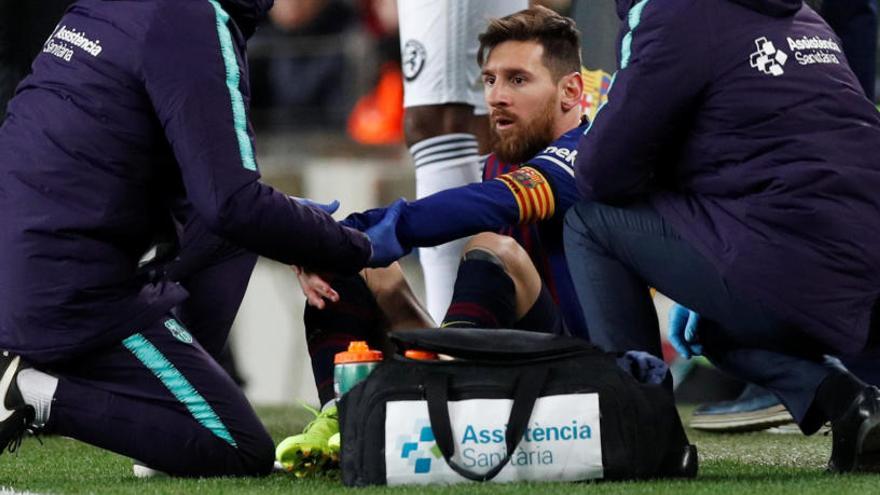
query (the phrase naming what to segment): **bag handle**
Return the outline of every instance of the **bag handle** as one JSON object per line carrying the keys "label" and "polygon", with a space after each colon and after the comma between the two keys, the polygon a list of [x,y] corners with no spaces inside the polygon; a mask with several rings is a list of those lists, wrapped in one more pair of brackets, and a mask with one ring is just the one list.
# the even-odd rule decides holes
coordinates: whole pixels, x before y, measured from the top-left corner
{"label": "bag handle", "polygon": [[520,374],[516,381],[511,412],[507,424],[506,435],[506,454],[499,464],[483,474],[472,472],[453,461],[455,446],[448,407],[449,375],[440,373],[429,374],[426,378],[426,396],[431,427],[437,444],[447,463],[453,471],[470,480],[483,482],[493,479],[506,466],[524,434],[536,401],[549,373],[549,368],[541,367]]}

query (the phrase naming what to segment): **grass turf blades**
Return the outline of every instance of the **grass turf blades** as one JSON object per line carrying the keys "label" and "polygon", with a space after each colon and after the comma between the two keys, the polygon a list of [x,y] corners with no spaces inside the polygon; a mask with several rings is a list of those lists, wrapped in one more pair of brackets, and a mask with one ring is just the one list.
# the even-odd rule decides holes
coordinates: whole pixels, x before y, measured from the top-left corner
{"label": "grass turf blades", "polygon": [[[397,494],[421,493],[436,494],[513,494],[531,495],[535,493],[567,495],[580,494],[665,494],[686,495],[751,494],[762,493],[802,495],[833,493],[837,495],[876,493],[880,482],[879,475],[830,475],[823,472],[831,449],[831,436],[817,435],[808,438],[795,434],[754,433],[734,435],[709,434],[688,430],[689,438],[700,447],[701,473],[696,480],[652,481],[643,482],[529,483],[352,489],[346,490],[333,472],[313,479],[299,479],[289,473],[278,473],[262,479],[228,478],[194,480],[168,478],[134,479],[131,460],[71,440],[57,437],[44,438],[42,447],[34,438],[27,438],[17,454],[0,456],[0,493],[4,488],[22,492],[57,494],[106,493],[139,495],[189,493],[230,494],[334,494],[344,490],[354,494],[392,493]],[[274,407],[257,409],[276,441],[302,429],[314,416],[301,407]],[[685,418],[689,417],[689,408],[682,411]]]}

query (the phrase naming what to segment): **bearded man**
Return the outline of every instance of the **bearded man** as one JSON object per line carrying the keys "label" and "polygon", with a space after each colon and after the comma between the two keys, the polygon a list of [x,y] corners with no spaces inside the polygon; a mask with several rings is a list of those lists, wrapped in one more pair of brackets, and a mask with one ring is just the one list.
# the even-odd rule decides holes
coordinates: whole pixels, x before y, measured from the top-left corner
{"label": "bearded man", "polygon": [[[493,152],[484,163],[483,182],[445,190],[410,203],[400,199],[389,208],[380,208],[352,215],[341,223],[364,231],[396,219],[396,227],[380,229],[390,235],[372,238],[375,265],[390,264],[415,247],[432,246],[473,235],[462,254],[451,301],[441,327],[504,328],[588,336],[563,253],[562,221],[568,208],[579,200],[572,167],[577,154],[575,145],[586,128],[580,104],[584,86],[580,70],[579,34],[572,20],[538,6],[492,21],[481,36],[478,56],[490,118]],[[337,429],[333,396],[333,356],[354,340],[367,340],[373,348],[382,348],[386,330],[434,326],[429,317],[414,298],[397,264],[385,269],[363,271],[361,276],[334,280],[331,285],[316,275],[301,274],[300,280],[309,302],[305,319],[308,343],[323,411],[304,433],[282,443],[277,452],[280,461],[299,473],[303,465],[322,465],[314,456],[332,453],[337,443],[330,439]]]}

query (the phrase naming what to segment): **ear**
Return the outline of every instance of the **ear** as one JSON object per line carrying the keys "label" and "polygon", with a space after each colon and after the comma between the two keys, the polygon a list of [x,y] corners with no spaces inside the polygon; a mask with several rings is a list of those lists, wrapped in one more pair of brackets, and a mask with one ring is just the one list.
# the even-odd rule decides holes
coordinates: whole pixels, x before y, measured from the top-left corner
{"label": "ear", "polygon": [[561,78],[559,82],[560,102],[563,112],[567,112],[580,105],[584,89],[584,84],[582,76],[580,72],[574,72]]}

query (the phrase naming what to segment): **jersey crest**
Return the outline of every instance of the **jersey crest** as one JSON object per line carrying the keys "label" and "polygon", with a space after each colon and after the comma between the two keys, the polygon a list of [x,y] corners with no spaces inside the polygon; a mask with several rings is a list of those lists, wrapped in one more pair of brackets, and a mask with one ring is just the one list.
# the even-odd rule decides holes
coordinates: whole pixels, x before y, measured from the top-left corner
{"label": "jersey crest", "polygon": [[607,101],[611,83],[611,75],[600,69],[592,71],[582,67],[581,73],[584,83],[584,89],[581,101],[581,105],[584,115],[591,121],[593,120],[600,107]]}

